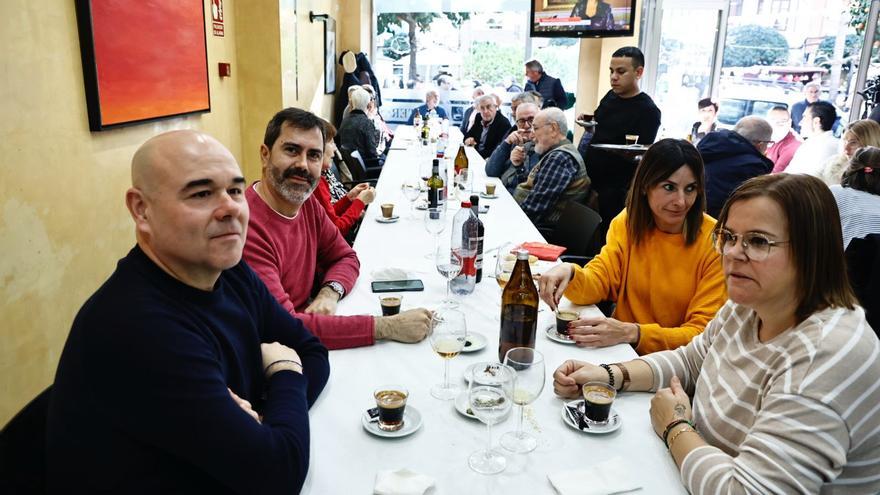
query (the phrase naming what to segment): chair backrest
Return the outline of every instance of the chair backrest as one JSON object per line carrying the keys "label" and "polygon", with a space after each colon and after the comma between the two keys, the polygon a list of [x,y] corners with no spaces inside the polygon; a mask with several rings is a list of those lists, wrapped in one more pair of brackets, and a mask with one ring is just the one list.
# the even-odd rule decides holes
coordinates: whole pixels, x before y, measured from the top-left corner
{"label": "chair backrest", "polygon": [[352,155],[357,151],[353,151],[344,146],[339,146],[340,153],[342,153],[343,161],[348,168],[352,176],[352,180],[358,182],[366,180],[366,170],[362,162]]}
{"label": "chair backrest", "polygon": [[595,255],[598,249],[595,240],[597,229],[602,220],[599,214],[592,209],[581,203],[570,200],[564,208],[554,229],[551,238],[551,243],[567,247],[565,255],[586,256]]}
{"label": "chair backrest", "polygon": [[0,493],[9,494],[46,493],[46,441],[48,410],[52,387],[49,386],[18,413],[0,432]]}
{"label": "chair backrest", "polygon": [[880,338],[880,234],[870,234],[864,239],[856,238],[852,239],[845,252],[849,280],[861,306],[865,309],[867,321]]}

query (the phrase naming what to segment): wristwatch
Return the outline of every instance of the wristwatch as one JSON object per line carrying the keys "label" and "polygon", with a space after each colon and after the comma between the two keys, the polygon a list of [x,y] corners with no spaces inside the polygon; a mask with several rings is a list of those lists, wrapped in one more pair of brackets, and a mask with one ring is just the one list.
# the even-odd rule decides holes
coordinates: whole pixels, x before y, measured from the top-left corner
{"label": "wristwatch", "polygon": [[325,283],[322,287],[327,287],[329,288],[338,294],[340,301],[344,297],[345,291],[344,287],[338,282],[334,281],[330,281]]}

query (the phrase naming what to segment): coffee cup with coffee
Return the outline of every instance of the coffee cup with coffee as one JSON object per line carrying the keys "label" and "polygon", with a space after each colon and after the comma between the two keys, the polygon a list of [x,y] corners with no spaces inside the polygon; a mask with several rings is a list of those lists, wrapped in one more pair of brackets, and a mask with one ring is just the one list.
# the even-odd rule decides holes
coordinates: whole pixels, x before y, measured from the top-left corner
{"label": "coffee cup with coffee", "polygon": [[389,203],[380,204],[382,215],[385,219],[392,218],[393,214],[394,204]]}
{"label": "coffee cup with coffee", "polygon": [[378,410],[378,426],[380,430],[389,432],[401,429],[404,425],[404,418],[405,408],[408,396],[408,390],[398,385],[379,386],[374,392],[374,396]]}
{"label": "coffee cup with coffee", "polygon": [[570,338],[570,331],[569,327],[570,323],[578,319],[579,315],[576,311],[556,310],[556,330],[558,335],[568,338]]}
{"label": "coffee cup with coffee", "polygon": [[606,424],[608,420],[612,404],[616,396],[616,390],[606,382],[586,382],[582,388],[584,400],[584,412],[587,420],[594,423]]}
{"label": "coffee cup with coffee", "polygon": [[402,296],[398,295],[387,295],[385,296],[380,296],[379,300],[383,316],[391,316],[399,314],[402,303]]}
{"label": "coffee cup with coffee", "polygon": [[496,184],[494,183],[486,183],[485,186],[486,195],[490,196],[494,196],[495,194]]}

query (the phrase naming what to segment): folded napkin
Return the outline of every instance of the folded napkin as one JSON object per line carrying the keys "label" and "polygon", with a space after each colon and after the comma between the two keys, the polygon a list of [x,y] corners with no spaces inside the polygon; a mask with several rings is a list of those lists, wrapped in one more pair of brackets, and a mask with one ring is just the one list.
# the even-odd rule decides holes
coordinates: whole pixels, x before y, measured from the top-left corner
{"label": "folded napkin", "polygon": [[376,476],[376,482],[374,488],[374,495],[422,495],[430,488],[434,486],[435,480],[428,476],[419,474],[405,468],[397,470],[380,470]]}
{"label": "folded napkin", "polygon": [[631,473],[624,459],[620,457],[615,457],[601,463],[586,468],[563,471],[548,474],[548,478],[553,486],[560,495],[610,495],[640,489],[640,485],[632,479]]}
{"label": "folded napkin", "polygon": [[405,280],[409,278],[407,271],[399,268],[385,268],[374,270],[371,274],[374,281],[382,281]]}
{"label": "folded napkin", "polygon": [[526,242],[516,247],[519,248],[523,248],[528,250],[530,254],[535,256],[541,260],[550,261],[556,261],[559,257],[567,248],[560,246],[545,243],[535,242]]}

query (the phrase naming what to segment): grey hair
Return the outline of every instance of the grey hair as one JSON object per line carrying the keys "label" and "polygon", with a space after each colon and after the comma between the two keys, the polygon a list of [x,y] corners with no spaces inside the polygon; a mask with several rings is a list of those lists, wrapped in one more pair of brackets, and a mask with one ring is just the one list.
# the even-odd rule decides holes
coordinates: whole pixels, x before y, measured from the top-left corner
{"label": "grey hair", "polygon": [[365,89],[361,87],[357,87],[352,93],[350,97],[350,101],[353,109],[355,110],[366,111],[367,108],[371,100],[371,96]]}
{"label": "grey hair", "polygon": [[497,101],[495,96],[491,94],[485,94],[485,95],[478,97],[475,101],[475,106],[478,107],[484,102],[487,101],[491,101],[491,103],[497,107],[498,106]]}
{"label": "grey hair", "polygon": [[529,70],[533,70],[543,74],[543,71],[544,73],[542,64],[538,61],[534,59],[527,62],[526,61],[525,67]]}
{"label": "grey hair", "polygon": [[429,99],[432,95],[438,97],[439,99],[439,92],[435,89],[432,88],[425,92],[425,100]]}
{"label": "grey hair", "polygon": [[511,99],[511,104],[517,103],[518,104],[529,103],[533,103],[538,104],[537,100],[532,92],[521,92],[514,95]]}
{"label": "grey hair", "polygon": [[734,127],[733,131],[740,135],[756,146],[761,143],[770,141],[773,130],[768,121],[761,117],[757,116],[746,116],[739,120]]}
{"label": "grey hair", "polygon": [[543,116],[548,122],[553,122],[557,124],[559,131],[563,136],[567,136],[568,128],[566,118],[562,110],[557,107],[552,107],[542,110],[537,116]]}

